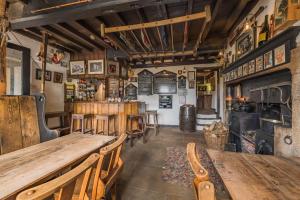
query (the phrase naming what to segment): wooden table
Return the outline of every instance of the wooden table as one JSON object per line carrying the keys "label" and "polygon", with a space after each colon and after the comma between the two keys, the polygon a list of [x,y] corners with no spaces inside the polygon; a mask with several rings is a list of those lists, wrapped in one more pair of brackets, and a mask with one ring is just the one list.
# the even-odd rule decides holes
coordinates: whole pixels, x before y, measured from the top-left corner
{"label": "wooden table", "polygon": [[0,156],[0,199],[4,199],[10,197],[13,199],[15,195],[19,192],[60,172],[64,169],[73,164],[86,157],[93,152],[97,151],[103,146],[114,139],[116,137],[110,136],[82,134],[72,134],[66,136],[25,148]]}
{"label": "wooden table", "polygon": [[221,177],[233,200],[256,200],[260,199],[267,200],[300,200],[300,158],[287,158],[263,155],[239,153],[227,152],[222,152],[214,150],[207,150],[208,154],[212,161],[217,171]]}

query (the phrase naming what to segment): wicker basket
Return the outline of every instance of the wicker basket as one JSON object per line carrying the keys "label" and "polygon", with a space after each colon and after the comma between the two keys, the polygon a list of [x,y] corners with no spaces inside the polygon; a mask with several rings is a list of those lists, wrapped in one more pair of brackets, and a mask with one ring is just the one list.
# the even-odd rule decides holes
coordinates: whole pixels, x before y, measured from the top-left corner
{"label": "wicker basket", "polygon": [[204,136],[206,141],[207,147],[211,149],[221,150],[223,151],[225,147],[225,145],[228,141],[228,137],[229,133],[228,131],[224,131],[221,133],[215,134],[211,132],[213,131],[207,130],[204,131]]}

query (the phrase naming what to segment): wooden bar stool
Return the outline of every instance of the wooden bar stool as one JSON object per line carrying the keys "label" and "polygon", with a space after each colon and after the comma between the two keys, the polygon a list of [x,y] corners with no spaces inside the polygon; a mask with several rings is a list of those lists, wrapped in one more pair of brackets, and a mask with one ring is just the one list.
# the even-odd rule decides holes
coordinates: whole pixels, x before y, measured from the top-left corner
{"label": "wooden bar stool", "polygon": [[[74,133],[81,133],[83,134],[91,132],[92,134],[92,128],[93,114],[72,114],[71,125],[71,134]],[[74,129],[74,123],[77,119],[80,123],[80,128],[75,130]],[[90,124],[90,128],[88,128],[88,121]]]}
{"label": "wooden bar stool", "polygon": [[[156,135],[158,135],[158,117],[157,117],[158,115],[156,110],[149,110],[145,112],[146,116],[145,128],[148,129],[146,128],[154,129]],[[153,123],[150,123],[150,119],[152,115],[153,121]]]}
{"label": "wooden bar stool", "polygon": [[[116,129],[117,131],[116,124],[116,117],[118,117],[114,114],[97,114],[96,116],[95,114],[96,124],[96,128],[95,133],[98,134],[115,135],[116,135]],[[113,120],[113,132],[110,132],[110,122],[112,122]],[[103,127],[102,130],[99,130],[99,122],[102,122],[103,125],[101,126]],[[107,131],[105,134],[105,128]],[[105,127],[106,124],[106,128]]]}
{"label": "wooden bar stool", "polygon": [[[126,132],[128,136],[128,139],[130,139],[130,145],[133,146],[133,142],[134,138],[138,137],[143,136],[143,143],[147,142],[146,141],[145,135],[144,132],[145,123],[144,125],[145,119],[145,115],[140,114],[134,115],[136,114],[129,114],[131,115],[127,115],[126,124]],[[133,123],[136,122],[137,124],[137,128],[135,129],[133,129]]]}

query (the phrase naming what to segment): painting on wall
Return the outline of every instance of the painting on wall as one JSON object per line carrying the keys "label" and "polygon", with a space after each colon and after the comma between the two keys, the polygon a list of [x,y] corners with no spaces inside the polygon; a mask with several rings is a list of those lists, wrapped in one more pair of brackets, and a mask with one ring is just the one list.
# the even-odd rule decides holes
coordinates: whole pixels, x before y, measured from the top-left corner
{"label": "painting on wall", "polygon": [[63,73],[55,72],[54,73],[53,82],[56,83],[62,83],[63,81]]}
{"label": "painting on wall", "polygon": [[249,63],[249,64],[248,70],[249,68],[248,73],[249,74],[255,73],[255,60],[251,60]]}
{"label": "painting on wall", "polygon": [[256,64],[255,71],[258,72],[263,70],[263,64],[264,66],[263,60],[263,56],[260,56],[256,58]]}
{"label": "painting on wall", "polygon": [[238,69],[238,78],[242,77],[243,75],[243,66],[240,66]]}
{"label": "painting on wall", "polygon": [[275,59],[274,65],[276,66],[282,64],[286,62],[286,58],[285,45],[282,45],[278,47],[274,50],[274,61]]}
{"label": "painting on wall", "polygon": [[113,61],[108,61],[107,64],[107,75],[112,76],[119,76],[119,62]]}
{"label": "painting on wall", "polygon": [[255,41],[254,32],[251,28],[249,31],[247,31],[244,33],[237,39],[236,44],[236,57],[239,58],[240,58],[248,53],[255,48]]}
{"label": "painting on wall", "polygon": [[[52,77],[52,72],[50,71],[46,71],[45,74],[45,80],[47,81],[51,81]],[[42,70],[40,69],[36,69],[36,80],[41,80],[42,74]]]}
{"label": "painting on wall", "polygon": [[269,68],[273,66],[273,53],[274,52],[270,51],[264,54],[264,67],[265,69]]}
{"label": "painting on wall", "polygon": [[88,60],[88,74],[96,74],[100,75],[102,74],[103,76],[104,72],[104,60],[102,59],[100,60]]}
{"label": "painting on wall", "polygon": [[190,81],[194,81],[195,79],[195,71],[188,71],[188,80]]}
{"label": "painting on wall", "polygon": [[246,63],[242,66],[243,68],[243,76],[247,76],[249,73],[249,67],[248,63]]}
{"label": "painting on wall", "polygon": [[192,80],[190,81],[189,82],[189,89],[194,89],[195,87],[195,82],[196,81]]}
{"label": "painting on wall", "polygon": [[85,62],[83,61],[71,61],[70,64],[70,74],[73,75],[78,75],[85,74]]}
{"label": "painting on wall", "polygon": [[274,15],[275,21],[274,19],[275,24],[275,27],[277,27],[281,25],[286,22],[287,18],[288,10],[288,0],[275,0],[275,8]]}

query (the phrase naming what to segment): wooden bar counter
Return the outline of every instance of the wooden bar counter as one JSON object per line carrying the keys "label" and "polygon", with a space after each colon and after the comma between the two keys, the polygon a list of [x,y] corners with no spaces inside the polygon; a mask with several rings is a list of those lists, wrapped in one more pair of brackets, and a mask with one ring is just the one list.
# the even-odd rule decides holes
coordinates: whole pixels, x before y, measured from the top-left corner
{"label": "wooden bar counter", "polygon": [[[126,132],[126,116],[130,114],[136,114],[143,113],[145,107],[143,102],[123,102],[117,103],[98,101],[95,101],[91,102],[74,102],[73,113],[88,114],[113,114],[117,115],[116,123],[117,125],[117,131],[119,135]],[[93,130],[95,130],[96,125],[96,121],[94,118],[93,120]],[[113,123],[110,123],[110,129],[111,131],[113,127]]]}

